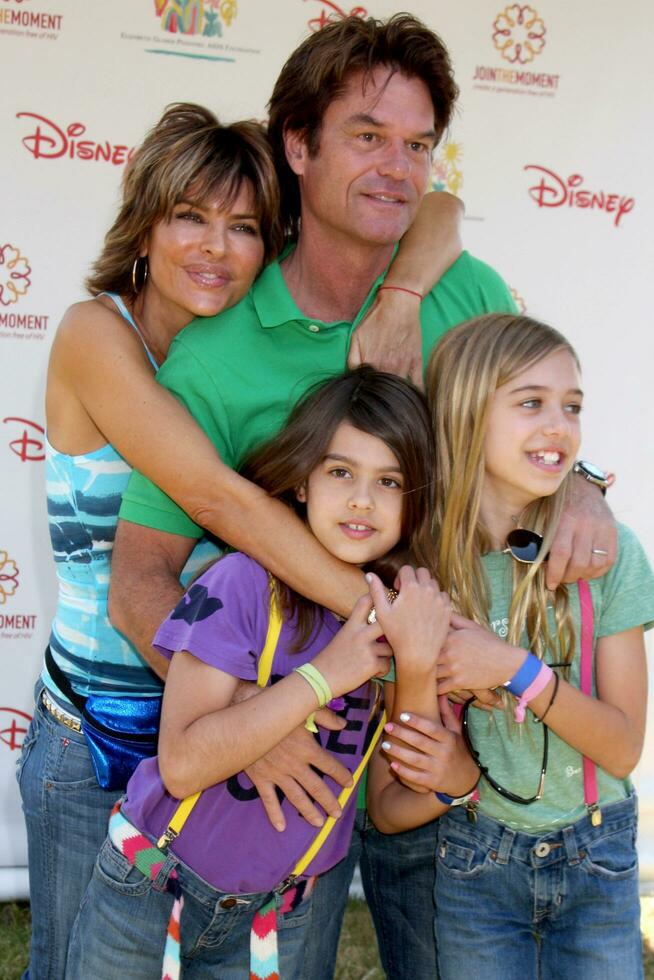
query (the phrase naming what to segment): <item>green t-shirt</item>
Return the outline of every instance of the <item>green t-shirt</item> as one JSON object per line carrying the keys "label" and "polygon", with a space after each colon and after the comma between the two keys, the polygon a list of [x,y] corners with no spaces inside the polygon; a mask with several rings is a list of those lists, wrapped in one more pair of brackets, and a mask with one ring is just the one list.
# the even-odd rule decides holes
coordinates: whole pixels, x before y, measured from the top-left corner
{"label": "green t-shirt", "polygon": [[[371,304],[384,275],[376,281],[354,322],[325,323],[302,315],[288,291],[277,261],[266,268],[241,303],[215,317],[197,319],[181,332],[171,346],[168,357],[157,375],[158,381],[174,393],[204,429],[225,463],[236,470],[253,447],[275,434],[282,427],[294,403],[313,384],[344,371],[351,335]],[[516,310],[507,286],[493,269],[464,252],[421,303],[424,360],[442,334],[460,321],[488,312]],[[201,537],[202,529],[189,518],[181,508],[141,474],[134,472],[124,496],[119,516],[131,522],[190,537]]]}
{"label": "green t-shirt", "polygon": [[[527,806],[506,801],[482,779],[479,784],[480,812],[512,828],[534,834],[574,822],[585,814],[583,783],[582,756],[550,730],[548,762],[543,798]],[[647,630],[654,625],[654,578],[644,551],[632,531],[620,524],[618,558],[612,569],[603,577],[590,582],[594,615],[594,640],[643,625]],[[528,798],[536,792],[539,780],[543,747],[543,726],[534,722],[534,716],[528,711],[523,725],[511,724],[504,713],[496,710],[490,714],[470,709],[468,719],[472,742],[482,761],[499,784],[516,794]],[[492,597],[489,621],[492,629],[500,636],[506,637],[512,586],[512,557],[495,551],[483,558]],[[597,766],[597,778],[600,806],[619,800],[630,794],[631,782],[613,777]],[[577,585],[570,585],[569,592],[576,637],[575,650],[569,678],[572,685],[579,686],[580,648],[580,614]]]}

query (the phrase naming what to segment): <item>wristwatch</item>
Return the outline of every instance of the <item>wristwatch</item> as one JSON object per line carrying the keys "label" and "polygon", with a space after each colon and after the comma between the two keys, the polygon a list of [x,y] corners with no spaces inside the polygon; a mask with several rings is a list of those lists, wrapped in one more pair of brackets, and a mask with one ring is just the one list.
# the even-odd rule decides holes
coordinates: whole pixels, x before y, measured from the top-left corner
{"label": "wristwatch", "polygon": [[587,481],[599,487],[604,496],[610,484],[608,474],[593,464],[583,460],[579,460],[574,463],[573,472],[577,473],[584,477]]}

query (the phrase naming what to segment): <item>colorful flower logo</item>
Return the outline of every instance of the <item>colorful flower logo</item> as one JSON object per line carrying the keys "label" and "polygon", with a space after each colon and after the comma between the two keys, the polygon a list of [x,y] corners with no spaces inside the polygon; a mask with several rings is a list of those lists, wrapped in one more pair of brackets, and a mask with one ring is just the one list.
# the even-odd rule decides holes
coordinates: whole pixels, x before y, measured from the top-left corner
{"label": "colorful flower logo", "polygon": [[435,156],[432,165],[431,185],[433,190],[445,190],[457,196],[463,184],[463,176],[460,166],[462,154],[462,144],[453,142],[448,142],[441,147]]}
{"label": "colorful flower logo", "polygon": [[222,27],[231,25],[237,14],[237,0],[154,0],[156,15],[160,18],[161,28],[169,32],[210,37],[222,37]]}
{"label": "colorful flower logo", "polygon": [[9,558],[6,551],[0,551],[0,605],[4,604],[8,596],[13,596],[17,589],[19,584],[18,580],[19,570],[14,561]]}
{"label": "colorful flower logo", "polygon": [[528,5],[513,4],[508,6],[499,14],[494,22],[493,43],[503,58],[511,63],[527,64],[540,54],[545,45],[545,25],[535,9]]}
{"label": "colorful flower logo", "polygon": [[349,12],[331,0],[311,0],[311,2],[318,2],[322,4],[322,8],[317,16],[309,20],[308,25],[313,32],[317,32],[327,24],[332,22],[336,22],[350,16],[360,17],[363,18],[368,16],[367,10],[361,6],[354,6]]}
{"label": "colorful flower logo", "polygon": [[19,249],[8,243],[0,247],[0,305],[8,306],[18,301],[21,296],[25,295],[31,284],[30,276],[31,270],[27,259],[21,255]]}

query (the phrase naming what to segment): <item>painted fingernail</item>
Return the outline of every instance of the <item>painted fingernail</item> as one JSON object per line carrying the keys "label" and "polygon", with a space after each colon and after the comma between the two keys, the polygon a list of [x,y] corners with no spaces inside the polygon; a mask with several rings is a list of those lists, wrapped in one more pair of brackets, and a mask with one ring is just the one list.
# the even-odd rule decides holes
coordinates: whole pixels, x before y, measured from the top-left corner
{"label": "painted fingernail", "polygon": [[404,712],[400,714],[400,720],[403,722],[409,722],[411,717],[409,713],[405,712]]}
{"label": "painted fingernail", "polygon": [[399,768],[399,763],[395,761],[394,761],[390,763],[390,768],[396,772]]}
{"label": "painted fingernail", "polygon": [[372,574],[370,573],[366,573],[365,576],[366,581],[369,583],[372,581]]}
{"label": "painted fingernail", "polygon": [[390,733],[393,731],[394,727],[393,723],[389,722],[384,726],[384,730]]}
{"label": "painted fingernail", "polygon": [[387,751],[391,748],[391,743],[387,741],[382,741],[381,746],[382,750]]}

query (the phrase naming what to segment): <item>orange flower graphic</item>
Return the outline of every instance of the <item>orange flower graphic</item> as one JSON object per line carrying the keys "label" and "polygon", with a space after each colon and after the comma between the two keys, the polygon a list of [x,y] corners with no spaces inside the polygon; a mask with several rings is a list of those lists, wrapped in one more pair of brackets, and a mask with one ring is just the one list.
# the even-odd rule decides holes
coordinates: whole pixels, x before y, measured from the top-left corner
{"label": "orange flower graphic", "polygon": [[535,57],[541,53],[545,45],[545,25],[535,9],[528,5],[513,4],[508,6],[499,14],[494,22],[493,42],[503,58],[511,63],[527,64],[533,61]]}
{"label": "orange flower graphic", "polygon": [[20,297],[26,293],[31,283],[30,277],[31,269],[27,259],[21,255],[19,250],[10,244],[0,246],[0,305],[8,306],[18,301]]}
{"label": "orange flower graphic", "polygon": [[0,551],[0,605],[4,604],[7,598],[15,593],[18,586],[18,580],[19,570],[14,561],[9,558],[6,551]]}

